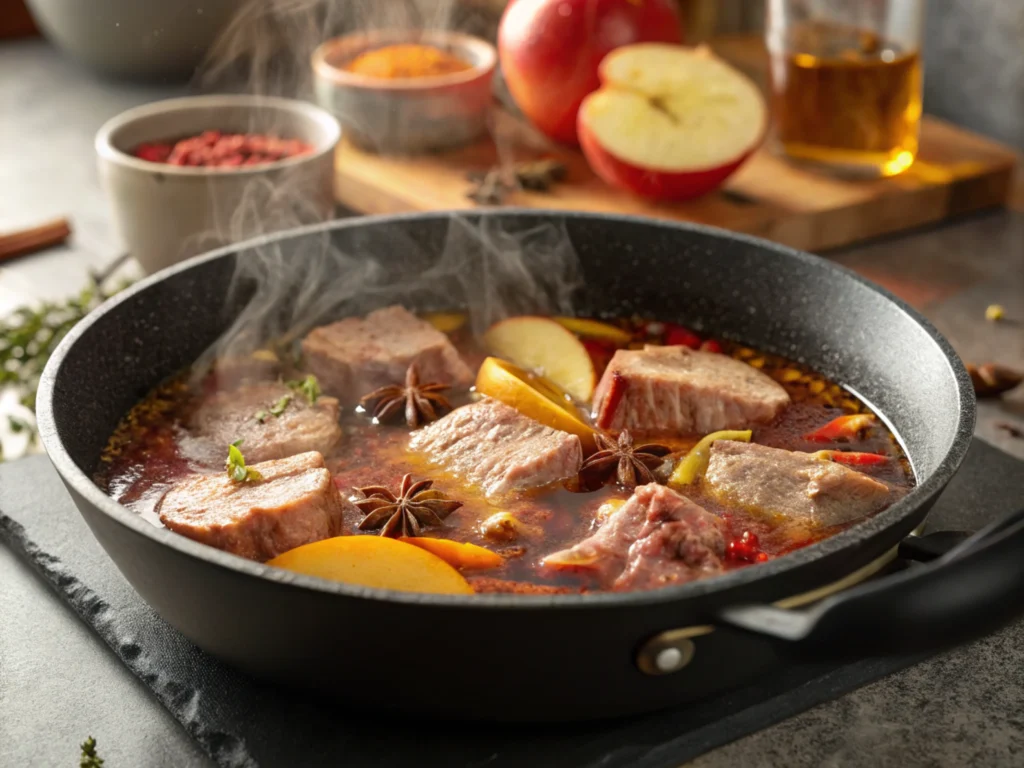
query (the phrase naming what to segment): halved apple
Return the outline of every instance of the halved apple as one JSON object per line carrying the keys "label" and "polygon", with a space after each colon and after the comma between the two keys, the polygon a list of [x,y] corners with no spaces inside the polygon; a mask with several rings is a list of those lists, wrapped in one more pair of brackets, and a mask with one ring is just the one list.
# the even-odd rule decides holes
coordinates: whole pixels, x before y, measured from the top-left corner
{"label": "halved apple", "polygon": [[518,316],[495,323],[484,335],[484,344],[492,354],[510,361],[518,366],[536,371],[563,389],[581,403],[589,402],[593,394],[597,379],[591,357],[582,343],[574,334],[551,318],[534,316]]}
{"label": "halved apple", "polygon": [[767,125],[768,111],[759,89],[746,76],[705,50],[665,44],[635,44],[614,50],[603,60],[600,69],[603,86],[585,99],[578,114],[578,134],[584,154],[594,172],[609,184],[648,197],[679,200],[697,196],[717,187],[751,155],[762,141]]}
{"label": "halved apple", "polygon": [[487,357],[479,369],[476,384],[476,392],[495,398],[540,423],[580,437],[584,452],[589,453],[596,449],[595,431],[575,413],[572,404],[565,399],[564,395],[542,378],[534,375],[506,361],[493,357]]}

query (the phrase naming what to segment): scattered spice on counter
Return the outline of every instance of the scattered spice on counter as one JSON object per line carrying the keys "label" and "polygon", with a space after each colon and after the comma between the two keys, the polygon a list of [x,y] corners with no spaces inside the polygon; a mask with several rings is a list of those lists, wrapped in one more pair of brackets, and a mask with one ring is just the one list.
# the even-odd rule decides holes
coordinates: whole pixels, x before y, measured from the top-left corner
{"label": "scattered spice on counter", "polygon": [[972,380],[976,395],[980,398],[998,397],[1004,393],[1014,389],[1024,381],[1024,374],[1008,367],[992,363],[987,363],[981,365],[967,364],[966,368]]}
{"label": "scattered spice on counter", "polygon": [[473,171],[466,178],[474,184],[466,196],[479,205],[502,205],[506,200],[508,195],[517,189],[522,189],[537,192],[548,192],[553,185],[564,180],[567,175],[567,168],[564,163],[553,159],[543,159],[517,163],[509,169],[498,166],[485,172]]}
{"label": "scattered spice on counter", "polygon": [[993,322],[997,322],[1003,320],[1005,316],[1005,311],[1003,306],[998,304],[992,304],[987,307],[985,313],[986,320]]}
{"label": "scattered spice on counter", "polygon": [[1024,430],[1012,424],[1005,422],[996,423],[997,428],[1006,432],[1013,438],[1024,439]]}
{"label": "scattered spice on counter", "polygon": [[344,68],[351,73],[382,79],[393,79],[437,76],[464,71],[472,68],[470,63],[455,55],[435,46],[420,44],[395,44],[362,53],[349,62]]}
{"label": "scattered spice on counter", "polygon": [[180,166],[201,167],[236,167],[270,163],[313,152],[313,146],[298,139],[283,139],[275,136],[258,134],[232,134],[210,129],[198,135],[174,141],[142,143],[131,152],[137,158],[151,162]]}

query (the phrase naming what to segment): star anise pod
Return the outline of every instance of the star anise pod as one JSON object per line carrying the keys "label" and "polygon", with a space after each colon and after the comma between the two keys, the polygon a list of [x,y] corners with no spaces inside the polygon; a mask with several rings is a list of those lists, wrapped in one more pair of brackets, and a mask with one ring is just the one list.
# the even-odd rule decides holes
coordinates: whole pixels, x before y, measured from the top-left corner
{"label": "star anise pod", "polygon": [[398,385],[384,386],[360,398],[360,405],[371,413],[378,422],[385,422],[403,412],[407,425],[412,428],[418,428],[421,424],[434,421],[453,408],[448,400],[440,393],[448,389],[448,385],[437,383],[420,383],[415,361],[407,370],[404,386]]}
{"label": "star anise pod", "polygon": [[447,516],[462,506],[462,502],[447,498],[442,492],[431,489],[433,480],[420,480],[414,482],[411,474],[405,474],[397,494],[383,486],[370,486],[354,489],[361,497],[352,501],[366,516],[358,525],[359,530],[375,530],[380,528],[380,535],[395,538],[403,536],[420,536],[421,526],[440,526]]}
{"label": "star anise pod", "polygon": [[610,482],[615,478],[622,486],[632,489],[639,485],[656,482],[653,471],[671,451],[669,447],[658,444],[646,444],[634,447],[632,436],[626,428],[619,435],[617,441],[604,434],[597,433],[595,437],[599,450],[586,459],[581,467],[580,474],[586,487],[595,488]]}

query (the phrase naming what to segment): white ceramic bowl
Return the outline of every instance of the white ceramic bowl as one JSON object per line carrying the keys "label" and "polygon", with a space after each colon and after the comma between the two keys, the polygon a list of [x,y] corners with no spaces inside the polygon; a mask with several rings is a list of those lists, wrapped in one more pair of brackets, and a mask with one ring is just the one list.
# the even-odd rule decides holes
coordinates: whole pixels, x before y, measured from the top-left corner
{"label": "white ceramic bowl", "polygon": [[[488,114],[493,101],[492,81],[497,63],[496,48],[486,41],[466,34],[443,31],[378,30],[357,33],[329,40],[316,49],[312,56],[315,92],[318,103],[335,114],[345,127],[346,138],[360,148],[383,153],[417,153],[452,148],[474,140],[486,130]],[[472,65],[468,70],[441,75],[387,80],[349,72],[344,66],[360,54],[389,44],[420,43],[434,46],[455,54]]]}
{"label": "white ceramic bowl", "polygon": [[[210,248],[277,229],[329,218],[333,213],[334,151],[341,137],[340,125],[332,115],[313,105],[296,100],[238,95],[212,95],[165,100],[128,110],[107,122],[98,132],[95,141],[101,179],[113,210],[114,220],[128,249],[147,273],[152,273]],[[178,139],[215,129],[231,133],[258,133],[305,141],[315,147],[312,153],[267,164],[229,168],[182,167],[140,160],[130,153],[141,143]]]}

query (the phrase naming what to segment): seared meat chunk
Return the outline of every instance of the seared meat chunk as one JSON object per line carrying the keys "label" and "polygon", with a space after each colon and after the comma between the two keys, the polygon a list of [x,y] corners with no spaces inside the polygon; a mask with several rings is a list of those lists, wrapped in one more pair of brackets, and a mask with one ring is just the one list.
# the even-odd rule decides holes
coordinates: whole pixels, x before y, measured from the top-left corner
{"label": "seared meat chunk", "polygon": [[497,400],[486,398],[479,402],[456,409],[441,419],[414,433],[409,447],[425,454],[429,459],[469,482],[479,486],[489,495],[543,486],[575,475],[579,470],[582,460],[582,447],[578,437],[540,424]]}
{"label": "seared meat chunk", "polygon": [[770,422],[791,400],[784,388],[759,370],[723,354],[690,350],[681,346],[661,347],[649,345],[642,350],[618,350],[607,367],[595,392],[594,403],[597,424],[600,428],[651,433],[709,433],[717,430],[742,428],[757,423]]}
{"label": "seared meat chunk", "polygon": [[550,555],[543,561],[546,567],[589,572],[596,576],[603,587],[620,590],[652,588],[682,583],[722,572],[725,543],[720,519],[686,497],[662,485],[648,484],[637,488],[631,498],[610,516],[594,534],[567,550]]}
{"label": "seared meat chunk", "polygon": [[157,508],[160,519],[166,527],[192,539],[252,560],[265,561],[293,548],[343,533],[343,516],[350,503],[342,498],[320,453],[309,452],[287,458],[250,465],[264,476],[262,481],[235,482],[224,471],[214,475],[192,475],[176,483],[164,496]]}
{"label": "seared meat chunk", "polygon": [[301,343],[307,367],[317,376],[324,390],[349,403],[382,386],[403,383],[408,366],[415,361],[421,383],[436,382],[464,389],[472,384],[474,376],[446,335],[398,305],[374,311],[364,318],[350,318],[312,330]]}
{"label": "seared meat chunk", "polygon": [[726,504],[740,506],[750,511],[780,516],[796,522],[818,526],[832,526],[858,519],[878,510],[891,501],[889,487],[883,483],[840,464],[817,458],[811,454],[735,441],[716,441],[711,449],[709,466],[704,481],[709,492]]}
{"label": "seared meat chunk", "polygon": [[283,458],[308,451],[329,452],[342,438],[342,430],[339,424],[339,402],[332,397],[320,396],[313,405],[301,394],[280,383],[245,384],[237,389],[218,392],[206,398],[193,414],[188,424],[189,431],[201,440],[184,444],[186,454],[191,458],[207,464],[222,462],[228,445],[237,440],[242,440],[244,454],[251,463]]}

